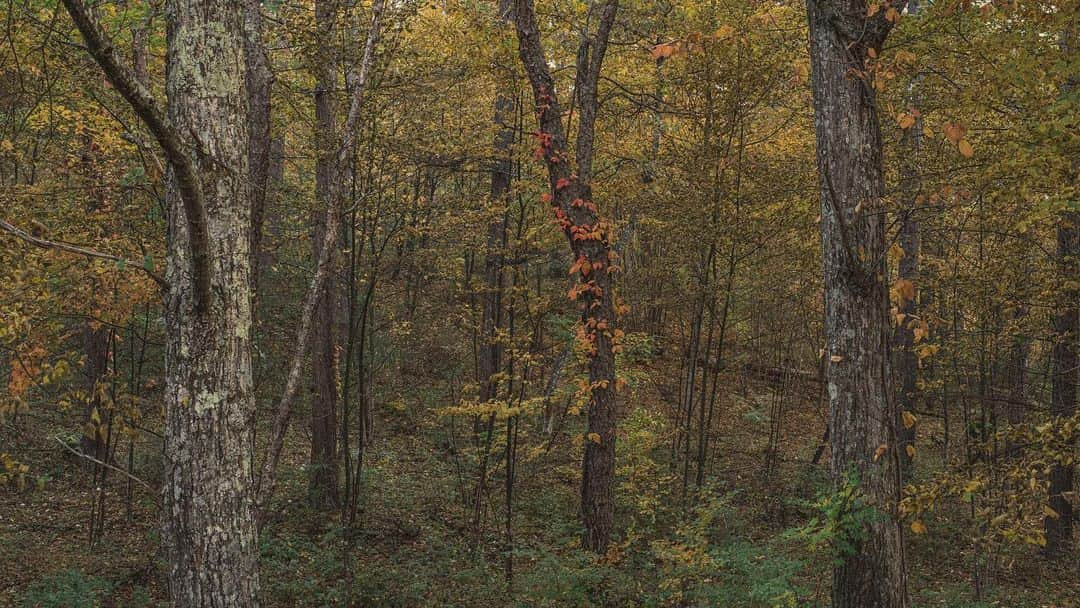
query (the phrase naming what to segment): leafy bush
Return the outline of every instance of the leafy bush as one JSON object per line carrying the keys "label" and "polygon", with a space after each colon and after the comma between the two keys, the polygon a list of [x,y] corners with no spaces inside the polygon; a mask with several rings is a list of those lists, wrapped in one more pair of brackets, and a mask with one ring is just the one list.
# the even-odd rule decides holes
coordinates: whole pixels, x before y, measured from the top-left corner
{"label": "leafy bush", "polygon": [[663,575],[655,590],[655,600],[649,605],[723,606],[733,608],[794,608],[804,593],[794,582],[802,563],[788,557],[782,547],[775,543],[754,543],[738,534],[741,524],[730,502],[733,494],[713,498],[697,509],[695,516],[678,527],[673,538],[651,542],[652,551]]}
{"label": "leafy bush", "polygon": [[849,472],[835,489],[820,493],[816,501],[811,505],[818,515],[812,518],[803,526],[792,531],[789,535],[806,542],[812,552],[827,552],[834,564],[840,564],[845,557],[850,555],[855,551],[856,545],[869,537],[868,525],[881,515],[870,503],[861,489],[857,473]]}

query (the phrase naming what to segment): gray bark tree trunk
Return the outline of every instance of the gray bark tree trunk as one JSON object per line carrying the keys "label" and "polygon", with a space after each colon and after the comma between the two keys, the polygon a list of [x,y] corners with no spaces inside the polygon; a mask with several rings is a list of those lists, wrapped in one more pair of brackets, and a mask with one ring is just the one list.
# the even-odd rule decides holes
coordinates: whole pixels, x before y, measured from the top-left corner
{"label": "gray bark tree trunk", "polygon": [[88,47],[117,92],[127,101],[164,150],[168,165],[166,200],[168,215],[166,322],[167,326],[163,516],[163,543],[168,558],[170,594],[174,607],[258,607],[258,559],[250,466],[253,400],[251,359],[250,200],[247,184],[248,127],[244,67],[243,4],[229,0],[169,0],[164,8],[167,27],[167,112],[129,68],[122,65],[82,0],[62,0]]}
{"label": "gray bark tree trunk", "polygon": [[851,545],[833,569],[833,606],[837,608],[905,608],[909,605],[900,525],[897,512],[900,489],[900,465],[895,426],[898,414],[891,396],[890,349],[891,331],[885,261],[885,220],[882,205],[883,190],[882,143],[873,84],[860,77],[871,49],[878,53],[891,26],[882,13],[869,18],[864,0],[809,0],[808,10],[821,211],[820,223],[825,289],[825,319],[828,394],[830,405],[831,474],[837,485],[851,473],[857,474],[860,488],[878,515],[866,525],[865,537],[848,539]]}
{"label": "gray bark tree trunk", "polygon": [[208,235],[209,299],[198,303],[195,287],[199,280],[189,261],[193,248],[174,169],[170,173],[167,195],[169,238],[167,324],[164,540],[169,558],[170,596],[175,607],[245,607],[258,605],[258,560],[250,477],[251,413],[254,407],[250,350],[251,310],[250,204],[248,184],[248,129],[244,69],[243,4],[224,0],[171,0],[166,6],[169,119],[176,132],[184,135],[183,147],[196,171],[204,203]]}

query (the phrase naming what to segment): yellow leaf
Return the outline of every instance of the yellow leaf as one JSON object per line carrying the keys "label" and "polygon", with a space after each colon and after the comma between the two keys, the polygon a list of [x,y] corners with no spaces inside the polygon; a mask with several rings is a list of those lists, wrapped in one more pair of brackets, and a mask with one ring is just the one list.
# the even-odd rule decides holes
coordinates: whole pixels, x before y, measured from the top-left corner
{"label": "yellow leaf", "polygon": [[904,427],[908,429],[912,428],[915,424],[917,419],[910,411],[902,411],[902,416]]}
{"label": "yellow leaf", "polygon": [[907,129],[915,125],[916,120],[914,116],[908,113],[904,112],[898,116],[898,122],[901,129]]}
{"label": "yellow leaf", "polygon": [[1057,512],[1048,505],[1044,505],[1043,510],[1044,514],[1048,517],[1052,519],[1057,519],[1061,516]]}
{"label": "yellow leaf", "polygon": [[965,157],[970,158],[973,156],[974,152],[972,145],[965,139],[959,140],[958,146],[959,152]]}
{"label": "yellow leaf", "polygon": [[598,445],[601,443],[601,438],[599,434],[593,432],[587,434],[587,438]]}
{"label": "yellow leaf", "polygon": [[843,356],[841,355],[833,355],[830,357],[830,361],[834,363],[837,363],[843,360]]}
{"label": "yellow leaf", "polygon": [[[925,320],[919,320],[912,329],[913,335],[913,342],[916,344],[929,337],[929,327]],[[920,353],[920,357],[924,358],[931,355],[935,351],[925,351],[924,353]]]}
{"label": "yellow leaf", "polygon": [[944,126],[943,132],[946,138],[957,145],[964,137],[966,130],[960,123],[949,123]]}
{"label": "yellow leaf", "polygon": [[714,38],[718,40],[726,38],[730,36],[734,33],[734,29],[729,25],[724,25],[718,28],[714,34]]}
{"label": "yellow leaf", "polygon": [[899,304],[902,305],[915,299],[916,291],[914,283],[908,279],[897,279],[893,285]]}
{"label": "yellow leaf", "polygon": [[913,532],[917,534],[925,534],[927,531],[927,527],[920,520],[916,520],[911,523],[910,527]]}
{"label": "yellow leaf", "polygon": [[910,445],[910,444],[906,446],[906,452],[909,458],[914,458],[916,451],[914,447],[914,446]]}
{"label": "yellow leaf", "polygon": [[888,449],[888,444],[884,443],[880,445],[875,451],[873,457],[873,461],[876,462]]}

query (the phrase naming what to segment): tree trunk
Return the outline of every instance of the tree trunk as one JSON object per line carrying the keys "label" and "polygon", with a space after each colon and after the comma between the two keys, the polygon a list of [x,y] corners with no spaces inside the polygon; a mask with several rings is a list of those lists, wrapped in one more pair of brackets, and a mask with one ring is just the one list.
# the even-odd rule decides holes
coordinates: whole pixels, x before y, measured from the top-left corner
{"label": "tree trunk", "polygon": [[[338,467],[336,450],[337,432],[337,369],[334,346],[336,280],[332,270],[315,308],[312,361],[311,443],[309,499],[313,507],[328,510],[337,505]],[[319,57],[315,99],[316,125],[315,141],[317,148],[316,171],[316,197],[319,202],[314,213],[313,259],[318,260],[325,234],[324,210],[339,203],[335,189],[340,181],[337,162],[336,105],[334,97],[337,83],[337,67],[332,41],[335,19],[335,2],[319,1],[316,5],[316,18],[319,30],[325,37],[319,49],[326,55]],[[329,255],[333,256],[337,253],[330,250]]]}
{"label": "tree trunk", "polygon": [[257,297],[259,277],[262,259],[261,250],[266,201],[270,181],[272,144],[271,133],[271,103],[270,98],[273,76],[262,40],[261,0],[245,0],[244,6],[245,48],[245,76],[248,94],[249,130],[248,154],[251,219],[250,253],[251,257],[251,275],[253,295]]}
{"label": "tree trunk", "polygon": [[577,56],[575,92],[580,108],[574,154],[576,175],[571,166],[567,137],[562,121],[562,110],[543,49],[532,0],[515,0],[515,17],[520,57],[532,87],[539,126],[537,154],[544,159],[548,171],[551,205],[557,222],[567,236],[574,261],[572,268],[579,281],[570,297],[582,307],[582,321],[578,339],[588,343],[590,395],[582,472],[581,515],[584,530],[582,540],[584,548],[603,554],[609,545],[614,516],[615,434],[616,427],[614,334],[615,310],[610,270],[613,257],[606,226],[600,219],[597,206],[592,199],[591,184],[596,114],[598,109],[597,84],[618,6],[617,0],[608,0],[598,8],[600,12],[599,24],[594,34],[583,33]]}
{"label": "tree trunk", "polygon": [[169,237],[167,325],[164,541],[169,559],[170,593],[174,607],[258,607],[258,560],[250,480],[250,416],[253,406],[250,348],[250,211],[247,181],[247,114],[244,75],[242,4],[220,0],[172,0],[166,5],[169,115],[175,132],[191,138],[188,149],[205,205],[208,270],[207,301],[198,301],[198,266],[189,262],[196,244],[191,242],[183,192],[172,169],[167,192]]}
{"label": "tree trunk", "polygon": [[900,486],[898,453],[894,422],[898,414],[890,399],[890,323],[885,261],[885,222],[881,207],[884,184],[882,168],[882,144],[873,85],[853,71],[862,71],[869,49],[879,52],[891,25],[881,13],[869,18],[864,0],[809,0],[808,8],[821,210],[821,229],[825,290],[825,324],[828,364],[827,387],[830,403],[831,473],[837,485],[851,473],[857,474],[861,490],[879,515],[866,525],[867,537],[848,539],[851,546],[833,568],[833,607],[838,608],[906,608],[908,604],[901,529],[897,514]]}
{"label": "tree trunk", "polygon": [[[80,449],[83,454],[99,460],[105,460],[107,456],[104,451],[104,438],[100,432],[100,423],[104,414],[100,409],[101,400],[99,390],[99,384],[103,378],[107,369],[109,349],[109,331],[103,327],[93,328],[88,322],[82,331],[85,360],[83,370],[87,398],[84,405],[83,430],[80,442]],[[92,466],[92,461],[87,460],[85,463]]]}
{"label": "tree trunk", "polygon": [[[1064,419],[1075,416],[1077,409],[1077,390],[1080,383],[1080,290],[1077,286],[1077,278],[1080,274],[1080,211],[1076,210],[1074,199],[1071,210],[1063,212],[1057,227],[1057,260],[1062,283],[1059,304],[1052,317],[1053,329],[1056,336],[1051,355],[1052,371],[1051,415]],[[1074,491],[1074,464],[1058,463],[1050,469],[1049,506],[1058,516],[1045,518],[1045,531],[1047,539],[1046,554],[1053,559],[1069,555],[1073,549],[1073,523],[1075,514],[1071,498],[1065,494]],[[1070,28],[1061,34],[1061,50],[1066,59],[1074,59],[1078,46],[1078,30]],[[1072,76],[1063,84],[1062,95],[1074,94],[1080,83],[1080,77]],[[1076,183],[1080,162],[1074,158],[1069,183]]]}
{"label": "tree trunk", "polygon": [[85,41],[88,52],[160,144],[168,163],[166,198],[167,228],[166,363],[163,518],[163,545],[168,558],[170,594],[174,607],[258,607],[258,561],[251,473],[252,413],[254,409],[251,360],[250,203],[247,176],[248,131],[244,67],[243,4],[224,0],[167,0],[165,11],[167,30],[167,110],[163,110],[133,70],[121,64],[84,1],[62,0]]}
{"label": "tree trunk", "polygon": [[[1080,291],[1076,287],[1076,277],[1080,276],[1080,212],[1068,211],[1063,214],[1057,229],[1057,248],[1062,280],[1072,282],[1070,286],[1063,286],[1060,303],[1053,315],[1053,327],[1056,337],[1052,351],[1052,382],[1051,415],[1063,420],[1075,416],[1077,408],[1077,390],[1080,383],[1080,349],[1077,344],[1080,333]],[[1050,471],[1049,506],[1058,516],[1045,518],[1045,529],[1047,541],[1046,552],[1049,557],[1062,557],[1072,553],[1074,541],[1073,536],[1074,508],[1068,494],[1074,490],[1074,464],[1057,463]]]}
{"label": "tree trunk", "polygon": [[[897,312],[904,316],[896,325],[893,337],[900,382],[897,413],[898,453],[905,476],[911,465],[913,452],[917,429],[914,424],[906,424],[902,415],[903,411],[914,412],[917,405],[917,386],[919,362],[914,349],[915,343],[913,330],[919,310],[919,294],[921,289],[919,273],[919,260],[921,253],[921,230],[916,201],[921,189],[921,173],[920,162],[923,122],[920,114],[905,132],[902,140],[901,161],[901,189],[906,207],[902,212],[898,243],[903,253],[898,263],[898,278],[909,283],[912,287],[910,294],[905,293],[898,303]],[[917,74],[908,87],[905,102],[911,108],[916,107],[919,101]],[[918,13],[918,0],[911,0],[908,9],[913,16]]]}
{"label": "tree trunk", "polygon": [[[479,397],[481,403],[495,398],[497,386],[490,379],[499,371],[501,364],[501,349],[496,339],[497,332],[501,324],[501,307],[503,280],[503,249],[506,243],[506,216],[505,207],[511,183],[512,160],[514,100],[505,88],[501,88],[495,100],[494,119],[497,129],[494,145],[494,159],[491,176],[491,201],[503,213],[498,217],[492,217],[488,223],[485,259],[479,363],[478,367]],[[509,23],[512,6],[509,0],[499,0],[499,22],[504,26]]]}

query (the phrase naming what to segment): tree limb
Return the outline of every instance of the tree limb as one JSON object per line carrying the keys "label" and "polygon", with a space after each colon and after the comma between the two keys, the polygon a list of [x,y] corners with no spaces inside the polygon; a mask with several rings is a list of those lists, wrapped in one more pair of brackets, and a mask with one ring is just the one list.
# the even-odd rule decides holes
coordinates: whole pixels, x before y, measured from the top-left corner
{"label": "tree limb", "polygon": [[[159,491],[155,489],[148,483],[125,470],[102,461],[98,459],[76,450],[62,440],[58,437],[53,438],[66,450],[79,457],[86,459],[123,475],[134,481],[149,491],[157,499]],[[159,500],[157,505],[161,506]]]}
{"label": "tree limb", "polygon": [[174,174],[182,201],[187,228],[197,311],[204,311],[210,300],[210,280],[211,272],[207,215],[197,171],[191,158],[184,150],[184,143],[149,90],[138,81],[133,72],[118,61],[112,43],[106,38],[82,0],[63,0],[66,9],[85,40],[88,52],[100,66],[112,85],[128,103],[146,126],[162,148]]}
{"label": "tree limb", "polygon": [[169,288],[169,284],[163,277],[147,268],[142,264],[133,263],[122,257],[59,241],[49,240],[35,236],[3,220],[0,220],[0,229],[30,244],[43,249],[54,249],[85,256],[89,258],[94,258],[112,261],[124,264],[140,270],[153,280],[166,292]]}

